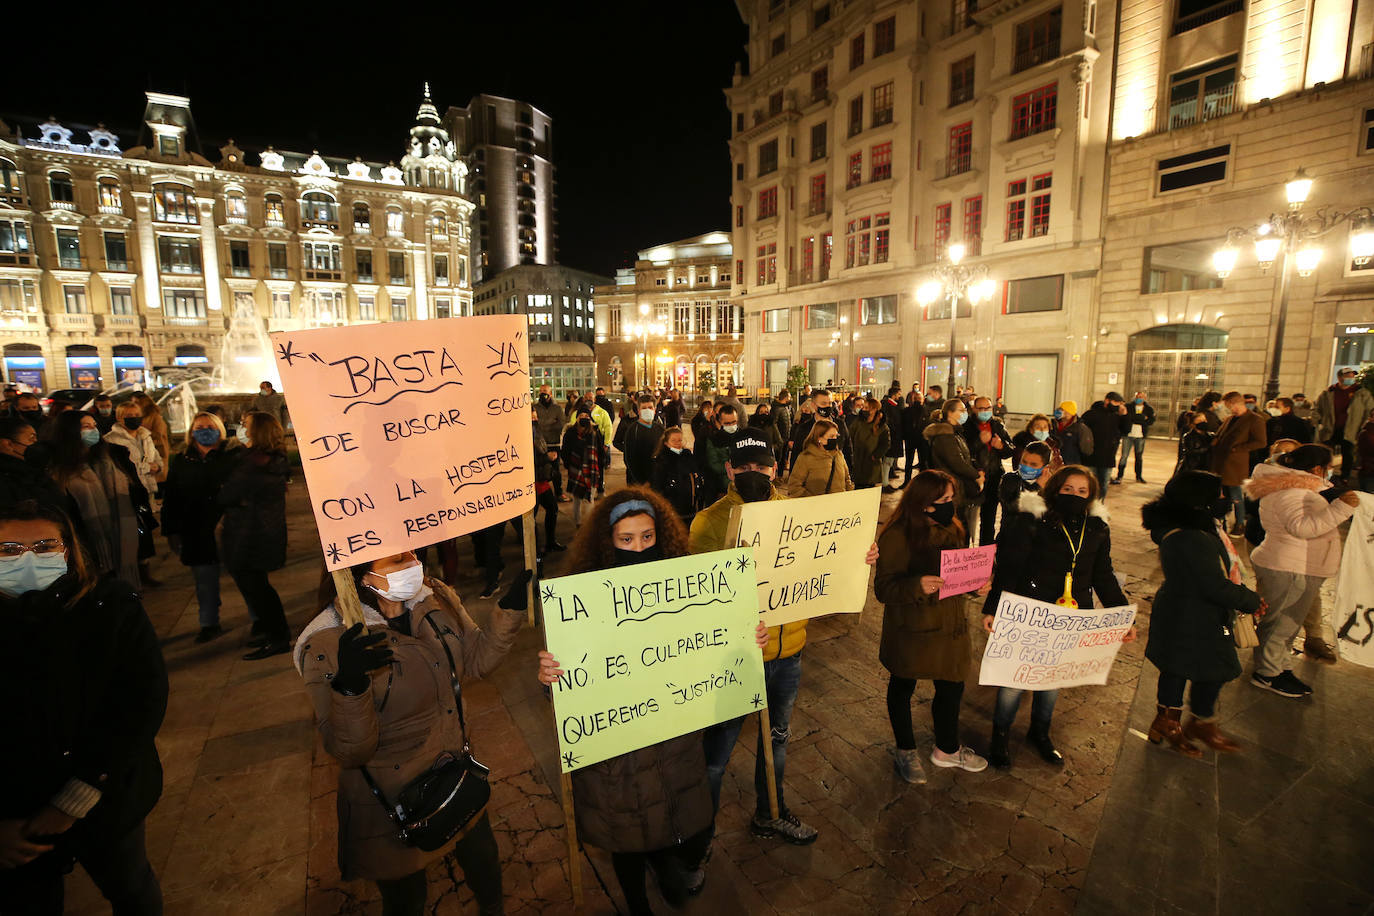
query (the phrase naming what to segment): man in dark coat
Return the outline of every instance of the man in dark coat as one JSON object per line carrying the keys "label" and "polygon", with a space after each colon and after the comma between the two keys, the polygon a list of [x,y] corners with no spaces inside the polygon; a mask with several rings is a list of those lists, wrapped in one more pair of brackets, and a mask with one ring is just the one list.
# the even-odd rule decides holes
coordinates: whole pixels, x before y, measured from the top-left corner
{"label": "man in dark coat", "polygon": [[816,408],[815,413],[799,421],[793,426],[792,435],[793,444],[789,463],[791,467],[803,449],[805,441],[817,419],[825,419],[837,425],[841,443],[839,447],[848,465],[853,467],[853,452],[847,427],[844,419],[832,402],[832,395],[828,389],[820,389],[813,393],[812,400]]}
{"label": "man in dark coat", "polygon": [[[994,494],[998,492],[1003,474],[1003,460],[1012,456],[1011,439],[1001,421],[994,417],[992,400],[981,396],[975,399],[973,410],[963,425],[962,432],[968,445],[973,466],[985,474],[983,494]],[[980,536],[978,542],[984,546],[994,541],[998,500],[985,497],[979,511]]]}
{"label": "man in dark coat", "polygon": [[1287,397],[1279,397],[1275,402],[1271,417],[1266,422],[1266,436],[1268,445],[1271,446],[1280,439],[1292,439],[1303,444],[1312,443],[1314,436],[1313,427],[1294,412],[1295,401]]}
{"label": "man in dark coat", "polygon": [[913,392],[908,395],[908,401],[902,412],[902,420],[901,425],[905,456],[905,473],[902,486],[905,487],[911,480],[914,464],[919,455],[919,465],[923,469],[929,466],[928,451],[929,444],[922,435],[926,424],[926,411],[919,392]]}
{"label": "man in dark coat", "polygon": [[883,485],[885,490],[890,492],[892,488],[890,482],[897,474],[899,463],[905,452],[904,443],[904,427],[902,422],[901,387],[893,386],[880,404],[890,435],[890,445],[884,466]]}
{"label": "man in dark coat", "polygon": [[1118,463],[1116,475],[1111,483],[1120,484],[1123,478],[1128,456],[1134,453],[1134,468],[1135,480],[1139,483],[1145,483],[1143,476],[1143,452],[1148,431],[1155,421],[1155,411],[1146,399],[1146,391],[1136,391],[1131,404],[1126,405],[1125,437],[1122,441],[1120,459]]}
{"label": "man in dark coat", "polygon": [[615,445],[623,454],[626,467],[626,483],[631,486],[638,485],[648,486],[651,482],[654,456],[666,430],[663,423],[655,418],[655,408],[653,395],[639,395],[636,414],[627,413],[620,423],[615,438]]}
{"label": "man in dark coat", "polygon": [[26,420],[18,417],[6,417],[0,420],[0,506],[12,506],[24,499],[34,499],[47,505],[63,507],[65,500],[51,476],[46,472],[45,461],[40,460],[40,451],[48,449],[46,445],[38,445],[36,432]]}
{"label": "man in dark coat", "polygon": [[1084,460],[1094,470],[1101,488],[1101,498],[1105,500],[1111,476],[1111,470],[1115,463],[1120,442],[1127,430],[1129,422],[1123,396],[1113,391],[1107,394],[1102,401],[1096,402],[1081,416],[1082,423],[1091,433],[1093,445],[1091,451],[1084,450]]}
{"label": "man in dark coat", "polygon": [[568,419],[565,407],[554,399],[550,385],[541,385],[538,390],[538,396],[534,408],[538,421],[539,432],[548,447],[549,451],[554,453],[551,469],[546,469],[556,497],[563,498],[562,479],[558,456],[560,452],[563,433],[568,423]]}

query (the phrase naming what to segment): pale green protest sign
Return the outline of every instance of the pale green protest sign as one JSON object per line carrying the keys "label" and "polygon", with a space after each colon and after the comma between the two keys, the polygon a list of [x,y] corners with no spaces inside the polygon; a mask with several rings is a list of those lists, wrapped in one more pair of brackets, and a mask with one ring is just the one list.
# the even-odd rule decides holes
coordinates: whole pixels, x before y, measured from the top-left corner
{"label": "pale green protest sign", "polygon": [[565,671],[552,688],[562,770],[567,772],[756,711],[766,704],[762,657],[754,637],[758,618],[753,551],[745,547],[546,580],[540,586],[547,648]]}

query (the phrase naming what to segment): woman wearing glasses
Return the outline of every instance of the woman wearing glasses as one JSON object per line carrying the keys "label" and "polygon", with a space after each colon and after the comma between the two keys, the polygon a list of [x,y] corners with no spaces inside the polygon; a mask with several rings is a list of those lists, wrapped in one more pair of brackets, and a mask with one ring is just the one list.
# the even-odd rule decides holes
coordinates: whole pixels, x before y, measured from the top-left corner
{"label": "woman wearing glasses", "polygon": [[6,736],[6,750],[0,760],[0,908],[18,913],[62,912],[62,879],[73,861],[79,862],[117,913],[149,914],[162,912],[161,891],[145,852],[144,819],[161,795],[162,772],[154,741],[167,705],[167,678],[156,634],[130,584],[96,574],[74,537],[70,521],[60,510],[30,500],[0,507],[0,614],[8,634],[0,644],[0,660],[10,691],[9,701],[0,705],[0,732]]}

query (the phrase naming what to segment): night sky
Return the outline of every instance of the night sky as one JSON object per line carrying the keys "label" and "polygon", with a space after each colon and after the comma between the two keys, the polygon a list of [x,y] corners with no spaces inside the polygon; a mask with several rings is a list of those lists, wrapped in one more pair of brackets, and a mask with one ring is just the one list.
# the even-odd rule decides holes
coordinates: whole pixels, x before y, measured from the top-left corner
{"label": "night sky", "polygon": [[32,38],[13,44],[0,112],[84,124],[104,123],[124,136],[138,133],[146,88],[189,95],[204,151],[213,162],[228,136],[250,153],[265,146],[384,161],[400,159],[426,79],[441,112],[483,91],[527,101],[553,117],[557,174],[560,263],[606,274],[632,263],[637,249],[729,226],[729,117],[722,93],[743,53],[746,31],[731,0],[698,0],[692,3],[490,4],[509,13],[472,12],[473,3],[455,3],[449,20],[434,14],[435,7],[401,3],[198,6],[184,1],[159,12],[156,5],[143,5],[63,31],[62,40],[40,38],[53,32],[50,13],[11,33]]}

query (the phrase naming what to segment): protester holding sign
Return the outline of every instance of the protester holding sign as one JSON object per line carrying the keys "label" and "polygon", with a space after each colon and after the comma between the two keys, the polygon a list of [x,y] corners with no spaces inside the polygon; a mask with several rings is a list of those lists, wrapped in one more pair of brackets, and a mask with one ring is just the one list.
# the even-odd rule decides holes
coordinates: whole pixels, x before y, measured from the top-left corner
{"label": "protester holding sign", "polygon": [[848,466],[840,449],[840,438],[838,426],[830,421],[822,419],[813,423],[786,483],[786,495],[791,498],[849,491],[855,489]]}
{"label": "protester holding sign", "polygon": [[884,605],[879,659],[890,675],[887,691],[887,708],[895,739],[894,760],[898,773],[908,782],[923,785],[927,780],[919,758],[909,707],[918,679],[933,679],[936,692],[931,707],[936,742],[930,760],[937,766],[981,772],[988,762],[961,743],[958,736],[959,712],[971,654],[963,594],[939,598],[942,580],[939,575],[941,550],[964,547],[966,534],[956,515],[956,480],[945,471],[927,470],[915,476],[878,538],[879,555],[874,586],[875,595]]}
{"label": "protester holding sign", "polygon": [[[1239,560],[1220,525],[1233,504],[1223,492],[1220,476],[1206,471],[1190,470],[1179,472],[1166,484],[1163,495],[1142,507],[1142,523],[1158,546],[1164,580],[1153,603],[1146,657],[1158,668],[1157,714],[1148,731],[1148,739],[1157,745],[1167,739],[1172,747],[1189,757],[1201,757],[1201,752],[1190,739],[1199,739],[1217,751],[1237,751],[1238,745],[1219,733],[1215,721],[1217,699],[1225,683],[1241,675],[1234,634],[1237,614],[1263,613],[1264,605],[1258,594],[1241,584]],[[1191,680],[1189,703],[1193,717],[1186,726],[1181,723],[1184,692]]]}
{"label": "protester holding sign", "polygon": [[462,679],[486,677],[501,662],[526,618],[525,599],[529,573],[520,577],[483,629],[469,616],[457,594],[438,579],[426,579],[415,553],[407,551],[349,568],[366,623],[345,628],[331,578],[322,590],[326,605],[297,638],[293,659],[305,682],[325,750],[338,761],[339,868],[345,880],[369,879],[378,883],[385,914],[421,914],[426,910],[426,866],[452,852],[483,913],[501,913],[502,893],[499,852],[486,813],[441,847],[428,851],[402,841],[388,805],[373,795],[371,784],[393,805],[408,784],[432,769],[441,753],[459,754],[470,743],[457,690]]}
{"label": "protester holding sign", "polygon": [[[984,629],[991,633],[999,601],[1004,591],[1047,602],[1052,601],[1075,608],[1092,608],[1094,592],[1104,607],[1113,608],[1127,603],[1112,566],[1110,536],[1105,506],[1099,500],[1097,476],[1084,466],[1068,465],[1049,478],[1042,492],[1029,491],[1021,493],[1011,518],[1004,521],[997,540],[997,558],[991,587],[984,605]],[[1010,768],[1011,760],[1008,748],[1010,730],[1025,691],[1000,686],[995,709],[988,761],[1000,769]],[[1048,733],[1058,690],[1034,690],[1028,739],[1046,762],[1062,767],[1064,759]],[[1130,642],[1136,638],[1134,626],[1121,641]]]}
{"label": "protester holding sign", "polygon": [[[575,770],[572,775],[577,827],[581,840],[611,852],[613,866],[630,910],[635,916],[651,913],[646,888],[646,868],[652,864],[663,898],[676,907],[690,895],[700,892],[705,880],[703,861],[710,842],[714,813],[701,731],[695,731]],[[658,494],[642,487],[627,487],[600,501],[574,539],[566,572],[575,574],[687,555],[688,535],[672,506]],[[552,653],[540,651],[539,681],[551,687],[564,672]]]}

